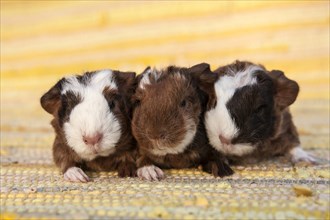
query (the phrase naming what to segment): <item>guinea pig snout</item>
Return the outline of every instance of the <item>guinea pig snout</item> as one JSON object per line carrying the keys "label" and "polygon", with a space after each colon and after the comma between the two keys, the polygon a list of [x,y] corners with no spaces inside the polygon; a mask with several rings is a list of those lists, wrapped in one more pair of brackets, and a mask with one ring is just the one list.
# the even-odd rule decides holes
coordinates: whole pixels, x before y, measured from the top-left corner
{"label": "guinea pig snout", "polygon": [[230,140],[226,138],[220,134],[219,137],[220,140],[222,144],[229,145],[231,144],[231,140]]}
{"label": "guinea pig snout", "polygon": [[83,135],[83,140],[86,145],[95,145],[101,142],[101,141],[103,137],[104,136],[100,133],[97,133],[93,135]]}

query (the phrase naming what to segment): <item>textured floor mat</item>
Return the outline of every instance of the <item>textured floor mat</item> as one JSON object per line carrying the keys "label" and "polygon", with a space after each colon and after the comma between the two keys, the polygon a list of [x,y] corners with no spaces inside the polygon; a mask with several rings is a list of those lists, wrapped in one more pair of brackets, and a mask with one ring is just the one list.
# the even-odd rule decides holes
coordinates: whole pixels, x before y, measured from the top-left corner
{"label": "textured floor mat", "polygon": [[[302,219],[308,217],[322,219],[329,218],[330,191],[329,166],[323,165],[308,167],[301,165],[294,167],[284,158],[280,158],[253,166],[234,166],[236,172],[234,176],[222,179],[213,177],[197,169],[181,170],[166,170],[166,179],[159,182],[148,182],[133,178],[118,178],[114,172],[88,173],[93,182],[82,184],[64,182],[59,171],[50,163],[51,157],[39,157],[38,150],[23,150],[11,149],[11,152],[1,158],[3,162],[1,168],[1,205],[4,216],[16,218],[20,217],[24,218],[35,217],[70,219],[76,218],[81,219],[124,218],[141,219],[152,218],[187,219],[220,219],[236,218],[240,219],[253,218],[276,218],[281,219],[285,218]],[[312,195],[308,197],[296,195],[293,186],[302,186],[311,191]],[[27,163],[23,164],[25,156],[31,158],[31,154],[36,156],[38,164]],[[7,163],[12,152],[18,160]]]}
{"label": "textured floor mat", "polygon": [[[197,169],[181,170],[167,170],[165,179],[159,182],[149,182],[140,180],[136,178],[118,178],[114,172],[89,172],[92,182],[82,184],[65,182],[61,174],[53,164],[52,160],[51,147],[54,136],[52,129],[45,118],[43,125],[38,119],[43,114],[26,117],[30,120],[22,120],[18,130],[11,120],[2,122],[0,159],[1,163],[1,186],[0,191],[1,217],[12,219],[22,218],[67,219],[107,219],[111,218],[138,219],[275,219],[329,219],[330,191],[329,141],[328,106],[327,102],[300,102],[293,109],[294,118],[301,136],[302,144],[307,151],[324,160],[322,165],[312,166],[301,164],[294,166],[285,157],[281,157],[254,165],[234,166],[235,175],[227,178],[216,178]],[[9,117],[16,117],[14,113]],[[39,122],[31,124],[34,120]],[[25,117],[19,114],[17,117]],[[301,190],[295,191],[295,187]]]}
{"label": "textured floor mat", "polygon": [[[0,219],[181,219],[330,219],[329,110],[329,1],[284,1],[1,1],[1,77],[0,200]],[[234,166],[235,175],[227,178],[215,178],[197,169],[181,170],[165,170],[166,178],[158,182],[149,182],[131,178],[118,178],[114,172],[89,172],[92,182],[82,184],[65,182],[61,174],[52,162],[51,148],[54,135],[49,123],[51,116],[42,110],[38,99],[63,76],[90,70],[109,68],[131,71],[142,72],[147,65],[159,67],[170,65],[190,66],[202,62],[209,62],[213,69],[232,62],[236,59],[249,60],[263,64],[270,69],[282,69],[288,77],[298,81],[300,88],[299,97],[292,107],[293,118],[300,134],[303,148],[323,159],[323,165],[309,166],[302,164],[294,166],[284,157],[254,165]]]}

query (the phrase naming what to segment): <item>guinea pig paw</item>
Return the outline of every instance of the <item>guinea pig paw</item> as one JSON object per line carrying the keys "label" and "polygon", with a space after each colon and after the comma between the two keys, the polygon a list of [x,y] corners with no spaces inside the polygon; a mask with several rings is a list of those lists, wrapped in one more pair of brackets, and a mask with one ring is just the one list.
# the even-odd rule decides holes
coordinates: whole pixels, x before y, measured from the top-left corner
{"label": "guinea pig paw", "polygon": [[66,181],[75,182],[87,182],[89,181],[89,177],[85,174],[83,170],[77,167],[70,167],[64,174],[64,178]]}
{"label": "guinea pig paw", "polygon": [[138,169],[137,172],[138,177],[144,179],[151,181],[157,181],[163,178],[164,178],[164,174],[162,170],[159,168],[153,165],[149,165],[151,166],[145,166]]}
{"label": "guinea pig paw", "polygon": [[210,173],[214,175],[214,177],[222,177],[229,176],[233,174],[234,174],[234,172],[231,168],[226,162],[220,161],[210,161],[206,164],[202,165],[203,171]]}
{"label": "guinea pig paw", "polygon": [[127,163],[125,164],[124,164],[120,166],[119,165],[118,172],[118,176],[121,177],[136,177],[137,174],[136,173],[137,169],[135,164],[133,163]]}
{"label": "guinea pig paw", "polygon": [[234,172],[228,164],[223,162],[223,164],[222,162],[219,170],[219,173],[218,173],[220,177],[230,176],[234,174]]}
{"label": "guinea pig paw", "polygon": [[290,152],[291,158],[291,162],[294,164],[301,162],[306,162],[312,164],[317,164],[319,163],[317,159],[312,155],[303,150],[301,147],[294,147]]}

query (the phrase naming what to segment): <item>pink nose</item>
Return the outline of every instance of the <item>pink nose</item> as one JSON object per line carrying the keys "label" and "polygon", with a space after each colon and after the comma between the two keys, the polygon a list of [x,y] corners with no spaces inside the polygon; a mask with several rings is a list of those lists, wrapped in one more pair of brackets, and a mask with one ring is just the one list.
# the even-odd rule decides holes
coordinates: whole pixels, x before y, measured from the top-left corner
{"label": "pink nose", "polygon": [[102,137],[103,135],[99,133],[96,134],[91,136],[83,136],[83,140],[85,144],[90,145],[94,145],[98,143],[102,140]]}
{"label": "pink nose", "polygon": [[227,145],[231,144],[231,141],[223,136],[221,135],[219,135],[219,138],[222,143]]}

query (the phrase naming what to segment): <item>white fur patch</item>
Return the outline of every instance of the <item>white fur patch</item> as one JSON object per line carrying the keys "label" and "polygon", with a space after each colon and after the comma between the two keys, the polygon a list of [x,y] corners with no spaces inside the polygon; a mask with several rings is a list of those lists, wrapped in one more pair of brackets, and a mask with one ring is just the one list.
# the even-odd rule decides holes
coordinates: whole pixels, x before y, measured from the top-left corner
{"label": "white fur patch", "polygon": [[155,69],[148,69],[147,71],[142,78],[139,84],[139,88],[144,89],[145,89],[145,85],[149,85],[151,84],[151,80],[150,77],[153,77],[155,81],[157,81],[161,73],[159,72]]}
{"label": "white fur patch", "polygon": [[84,173],[84,171],[77,167],[70,167],[64,174],[64,179],[68,181],[75,182],[87,182],[89,181],[89,177]]}
{"label": "white fur patch", "polygon": [[66,81],[62,86],[63,90],[62,88],[61,94],[64,94],[69,91],[73,91],[74,93],[81,94],[84,92],[84,86],[80,83],[76,77],[77,76],[70,76],[65,78],[66,80]]}
{"label": "white fur patch", "polygon": [[311,164],[317,163],[317,159],[302,149],[301,146],[298,146],[294,148],[288,153],[291,155],[291,160],[293,163],[304,162],[313,163]]}
{"label": "white fur patch", "polygon": [[162,170],[156,166],[152,165],[148,166],[145,166],[138,169],[137,172],[138,177],[151,181],[153,181],[151,180],[157,181],[163,178],[164,178],[164,174]]}
{"label": "white fur patch", "polygon": [[163,156],[169,154],[178,154],[184,152],[186,148],[193,140],[195,136],[197,129],[197,127],[195,123],[191,119],[187,119],[187,121],[186,128],[187,132],[184,137],[182,141],[177,145],[173,147],[174,146],[165,146],[160,142],[157,143],[157,146],[154,146],[153,150],[152,148],[152,153],[159,156]]}
{"label": "white fur patch", "polygon": [[205,113],[205,124],[209,140],[211,145],[216,149],[222,152],[222,153],[240,156],[252,152],[254,148],[253,146],[247,144],[227,145],[220,142],[219,135],[221,135],[228,140],[232,140],[237,134],[238,130],[226,106],[227,102],[232,98],[236,90],[247,85],[252,85],[258,82],[253,75],[254,72],[258,70],[262,70],[262,68],[258,66],[249,66],[246,70],[239,72],[235,74],[233,73],[220,77],[218,81],[214,84],[217,98],[217,104],[215,108]]}
{"label": "white fur patch", "polygon": [[[107,100],[105,98],[102,93],[105,87],[108,86],[113,89],[117,88],[114,82],[111,78],[112,72],[107,70],[94,74],[87,85],[80,84],[78,87],[77,83],[78,81],[71,77],[68,84],[64,84],[65,91],[71,90],[78,93],[82,98],[82,102],[75,106],[71,112],[69,121],[64,123],[64,131],[69,146],[81,157],[86,160],[91,160],[98,156],[107,156],[114,152],[117,143],[121,135],[121,127],[115,115],[110,111]],[[94,153],[92,148],[84,143],[83,136],[93,136],[98,133],[103,135],[100,143],[96,144],[97,153]]]}
{"label": "white fur patch", "polygon": [[91,79],[90,85],[97,90],[101,92],[103,92],[103,89],[107,86],[111,89],[118,89],[116,84],[113,78],[113,74],[111,70],[102,70],[95,74]]}
{"label": "white fur patch", "polygon": [[76,76],[72,76],[66,77],[66,81],[62,87],[63,87],[61,94],[65,94],[68,91],[72,91],[78,94],[82,95],[85,93],[85,89],[89,87],[91,87],[98,91],[102,92],[103,90],[106,86],[110,87],[110,89],[117,89],[117,85],[113,79],[112,73],[113,74],[111,70],[102,70],[92,75],[89,82],[87,87],[79,82]]}
{"label": "white fur patch", "polygon": [[223,144],[222,149],[220,151],[227,155],[231,155],[242,156],[251,153],[255,148],[254,146],[247,144],[243,144],[227,145]]}

